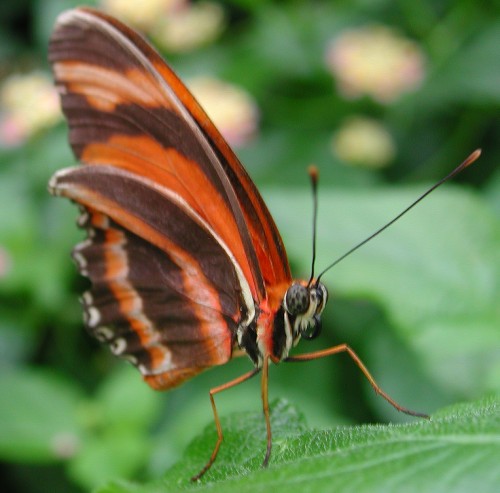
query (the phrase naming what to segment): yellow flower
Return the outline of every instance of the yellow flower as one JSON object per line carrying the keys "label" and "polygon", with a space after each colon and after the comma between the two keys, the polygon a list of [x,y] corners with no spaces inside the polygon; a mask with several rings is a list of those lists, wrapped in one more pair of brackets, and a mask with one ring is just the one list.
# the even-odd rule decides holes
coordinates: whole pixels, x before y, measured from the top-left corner
{"label": "yellow flower", "polygon": [[224,12],[220,5],[212,2],[200,2],[172,12],[167,16],[159,20],[155,27],[153,35],[156,41],[166,49],[172,52],[184,52],[189,51],[215,40],[222,31],[225,23]]}
{"label": "yellow flower", "polygon": [[208,77],[200,77],[189,80],[187,85],[229,144],[236,147],[245,145],[256,133],[258,122],[258,110],[255,102],[247,92],[233,85]]}
{"label": "yellow flower", "polygon": [[5,80],[0,88],[0,106],[1,110],[0,125],[0,142],[7,146],[19,145],[36,132],[44,128],[54,125],[61,117],[58,96],[51,80],[46,74],[35,72],[27,75],[12,75]]}
{"label": "yellow flower", "polygon": [[340,129],[336,132],[332,139],[331,144],[333,153],[338,156],[341,160],[349,164],[373,168],[381,168],[387,166],[393,159],[396,151],[394,142],[390,134],[385,127],[376,121],[365,117],[356,116],[347,119]]}
{"label": "yellow flower", "polygon": [[403,37],[387,27],[379,26],[368,26],[346,31],[332,41],[327,51],[326,60],[327,66],[337,80],[339,91],[349,98],[355,98],[365,94],[382,103],[388,103],[398,98],[401,94],[415,89],[423,79],[425,71],[424,55],[416,43]]}
{"label": "yellow flower", "polygon": [[128,0],[101,0],[100,4],[104,11],[135,27],[148,33],[162,18],[171,13],[186,7],[188,0],[142,0],[139,2]]}

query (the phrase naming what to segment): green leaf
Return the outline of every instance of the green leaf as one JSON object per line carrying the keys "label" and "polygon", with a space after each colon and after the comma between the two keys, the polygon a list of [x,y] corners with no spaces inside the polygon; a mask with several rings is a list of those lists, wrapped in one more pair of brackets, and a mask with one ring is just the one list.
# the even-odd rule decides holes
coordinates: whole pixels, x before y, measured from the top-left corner
{"label": "green leaf", "polygon": [[148,454],[151,447],[150,439],[133,429],[129,431],[125,429],[118,430],[110,429],[99,435],[92,435],[83,443],[80,453],[69,463],[69,476],[77,483],[88,490],[111,479],[131,476],[139,470]]}
{"label": "green leaf", "polygon": [[265,449],[265,431],[261,415],[247,413],[234,415],[222,421],[226,439],[221,448],[217,461],[197,485],[190,483],[189,478],[207,460],[216,436],[212,426],[188,448],[185,458],[159,481],[146,485],[121,482],[112,483],[97,489],[97,493],[115,493],[122,492],[147,493],[170,491],[264,492],[362,492],[468,492],[478,488],[483,493],[496,492],[500,481],[500,398],[492,396],[473,403],[460,404],[441,410],[430,422],[422,420],[403,425],[370,425],[340,428],[325,431],[307,430],[299,413],[281,400],[272,406],[272,422],[274,435],[272,459],[268,468],[263,470],[260,465]]}
{"label": "green leaf", "polygon": [[81,429],[77,420],[77,408],[83,397],[75,386],[51,372],[33,369],[29,370],[7,371],[3,370],[0,376],[0,429],[0,455],[3,459],[19,461],[50,462],[70,458],[76,454],[81,442]]}
{"label": "green leaf", "polygon": [[95,397],[86,408],[80,410],[81,419],[85,421],[88,431],[79,451],[69,465],[69,474],[74,481],[88,490],[105,481],[115,478],[132,476],[144,466],[152,447],[149,429],[156,420],[159,410],[160,396],[145,385],[137,371],[128,365],[120,365],[115,372],[110,375],[99,388]]}
{"label": "green leaf", "polygon": [[486,190],[486,197],[491,205],[497,217],[500,218],[500,170],[497,170],[492,176],[488,183]]}
{"label": "green leaf", "polygon": [[[157,417],[160,401],[160,394],[151,391],[150,387],[145,384],[137,370],[129,365],[120,365],[118,369],[102,384],[96,396],[97,401],[102,409],[103,415],[102,419],[106,421],[107,426],[129,430],[140,431],[147,430]],[[130,403],[135,404],[130,407]]]}
{"label": "green leaf", "polygon": [[[438,103],[442,105],[455,101],[484,104],[498,104],[500,100],[500,66],[496,63],[498,42],[500,35],[500,23],[497,17],[493,17],[491,23],[483,25],[481,29],[477,29],[477,34],[470,42],[457,51],[456,55],[449,58],[444,65],[430,78],[420,94],[421,100],[425,107],[430,104]],[[471,77],[463,77],[464,73],[475,74]]]}

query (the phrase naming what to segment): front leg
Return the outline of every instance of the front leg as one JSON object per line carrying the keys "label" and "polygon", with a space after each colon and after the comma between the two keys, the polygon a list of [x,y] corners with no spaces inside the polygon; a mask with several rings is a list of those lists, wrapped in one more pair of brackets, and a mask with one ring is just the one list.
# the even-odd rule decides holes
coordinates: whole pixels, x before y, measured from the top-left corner
{"label": "front leg", "polygon": [[431,419],[427,414],[411,410],[400,405],[385,392],[380,387],[359,357],[347,344],[341,344],[327,349],[317,351],[300,355],[290,356],[283,361],[289,362],[303,362],[322,358],[340,353],[347,353],[364,374],[377,394],[384,398],[388,402],[396,409],[399,411],[412,416],[421,417],[427,419]]}

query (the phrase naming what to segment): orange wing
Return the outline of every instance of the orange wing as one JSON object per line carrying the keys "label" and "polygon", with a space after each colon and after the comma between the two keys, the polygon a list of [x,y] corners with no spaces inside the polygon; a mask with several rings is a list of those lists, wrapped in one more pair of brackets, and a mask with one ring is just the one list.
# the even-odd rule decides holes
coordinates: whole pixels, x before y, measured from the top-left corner
{"label": "orange wing", "polygon": [[260,301],[273,286],[289,283],[291,277],[285,250],[280,235],[268,210],[254,184],[228,145],[188,90],[155,50],[138,34],[116,20],[92,9],[81,8],[63,13],[59,18],[49,47],[49,56],[61,96],[63,109],[70,124],[70,142],[79,160],[90,165],[111,165],[145,177],[177,194],[206,221],[231,250],[250,285],[254,298]]}
{"label": "orange wing", "polygon": [[255,327],[262,303],[276,309],[290,280],[289,266],[280,235],[262,199],[248,175],[232,151],[190,93],[153,48],[136,33],[114,19],[93,10],[81,8],[63,13],[58,19],[49,47],[49,56],[70,130],[70,142],[77,158],[85,165],[60,171],[50,181],[51,192],[73,199],[83,210],[78,224],[87,230],[88,238],[75,248],[73,255],[81,273],[91,279],[92,287],[82,296],[87,328],[96,337],[108,343],[114,353],[131,361],[151,386],[160,389],[173,387],[209,367],[225,363],[240,344],[238,332],[249,328],[247,346],[257,347]]}

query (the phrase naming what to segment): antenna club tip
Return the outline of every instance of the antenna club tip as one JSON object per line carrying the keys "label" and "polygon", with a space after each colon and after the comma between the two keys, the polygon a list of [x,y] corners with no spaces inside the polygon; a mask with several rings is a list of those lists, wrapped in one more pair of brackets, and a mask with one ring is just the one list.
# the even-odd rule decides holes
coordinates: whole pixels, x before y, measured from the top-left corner
{"label": "antenna club tip", "polygon": [[476,161],[481,155],[482,153],[482,149],[478,148],[469,155],[465,162],[465,167],[470,165]]}
{"label": "antenna club tip", "polygon": [[319,171],[316,165],[310,165],[308,168],[308,173],[312,181],[315,183],[318,181],[319,175]]}

